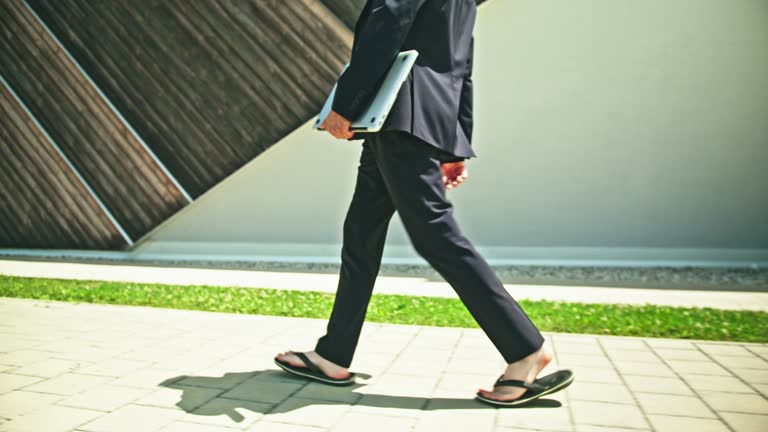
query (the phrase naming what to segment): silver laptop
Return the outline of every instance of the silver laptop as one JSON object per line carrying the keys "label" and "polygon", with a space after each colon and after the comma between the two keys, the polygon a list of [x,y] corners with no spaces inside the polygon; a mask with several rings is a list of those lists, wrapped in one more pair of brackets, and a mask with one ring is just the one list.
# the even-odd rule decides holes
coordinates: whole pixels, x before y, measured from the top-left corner
{"label": "silver laptop", "polygon": [[[377,93],[369,105],[357,119],[351,120],[350,131],[375,132],[380,130],[397,97],[400,88],[404,82],[413,66],[418,55],[417,50],[410,50],[399,53]],[[320,126],[331,110],[338,82],[337,82],[330,93],[312,129],[323,130]],[[349,65],[348,62],[342,71],[342,75]]]}

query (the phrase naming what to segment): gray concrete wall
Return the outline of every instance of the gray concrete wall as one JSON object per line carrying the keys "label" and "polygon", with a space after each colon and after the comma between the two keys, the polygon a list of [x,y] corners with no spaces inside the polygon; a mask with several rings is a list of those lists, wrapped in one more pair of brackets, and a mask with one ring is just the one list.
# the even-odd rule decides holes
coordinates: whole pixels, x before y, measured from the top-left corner
{"label": "gray concrete wall", "polygon": [[[768,262],[768,0],[577,0],[493,0],[480,7],[476,26],[475,101],[475,148],[479,157],[468,163],[470,179],[450,195],[465,234],[494,260],[546,259],[552,262],[622,260],[633,262],[717,261]],[[279,256],[309,255],[337,260],[343,215],[351,195],[361,142],[339,141],[309,129],[311,121],[160,227],[137,252],[192,253]],[[387,242],[387,256],[407,259],[415,256],[396,217]]]}

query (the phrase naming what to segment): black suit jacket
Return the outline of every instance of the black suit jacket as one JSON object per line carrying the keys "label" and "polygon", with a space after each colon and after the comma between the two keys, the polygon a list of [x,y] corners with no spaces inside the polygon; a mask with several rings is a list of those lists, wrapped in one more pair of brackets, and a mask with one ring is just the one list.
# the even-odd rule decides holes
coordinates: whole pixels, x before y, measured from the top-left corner
{"label": "black suit jacket", "polygon": [[[357,118],[368,105],[397,55],[401,51],[414,49],[419,52],[415,65],[401,88],[395,103],[381,130],[404,130],[416,136],[453,156],[447,160],[459,160],[476,156],[471,146],[472,128],[472,86],[473,30],[476,14],[476,0],[368,0],[355,26],[352,53],[348,68],[339,79],[332,109],[350,121]],[[357,132],[352,139],[363,139],[366,134]]]}

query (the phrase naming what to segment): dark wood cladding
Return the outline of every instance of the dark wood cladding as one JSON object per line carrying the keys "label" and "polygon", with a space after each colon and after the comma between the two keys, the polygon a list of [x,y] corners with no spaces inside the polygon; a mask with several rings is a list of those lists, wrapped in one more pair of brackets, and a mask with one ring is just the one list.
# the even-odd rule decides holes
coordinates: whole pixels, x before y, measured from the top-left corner
{"label": "dark wood cladding", "polygon": [[323,4],[345,24],[350,29],[354,29],[355,24],[367,0],[323,0]]}
{"label": "dark wood cladding", "polygon": [[[322,0],[322,3],[346,25],[350,29],[354,29],[355,24],[367,0]],[[485,2],[485,0],[476,0],[476,3],[479,5]]]}
{"label": "dark wood cladding", "polygon": [[0,248],[37,248],[117,249],[127,246],[119,232],[56,150],[46,140],[42,133],[4,85],[0,84]]}
{"label": "dark wood cladding", "polygon": [[2,37],[0,44],[0,70],[10,85],[84,178],[132,239],[137,239],[185,205],[187,201],[167,176],[104,101],[93,87],[61,50],[22,2],[14,0],[0,2],[0,22]]}
{"label": "dark wood cladding", "polygon": [[191,195],[198,196],[310,119],[318,112],[349,56],[351,40],[346,29],[315,0],[229,0],[207,1],[170,0],[104,1],[82,0],[30,0],[30,4]]}

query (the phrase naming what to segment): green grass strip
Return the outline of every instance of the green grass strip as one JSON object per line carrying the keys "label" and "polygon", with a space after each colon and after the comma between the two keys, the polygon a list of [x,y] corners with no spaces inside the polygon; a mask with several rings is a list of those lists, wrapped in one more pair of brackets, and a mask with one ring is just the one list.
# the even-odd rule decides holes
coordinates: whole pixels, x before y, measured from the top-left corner
{"label": "green grass strip", "polygon": [[[335,296],[328,293],[252,288],[193,286],[12,277],[0,275],[0,296],[77,302],[134,305],[168,308],[292,317],[329,318]],[[736,311],[707,308],[684,308],[648,305],[627,305],[591,304],[521,300],[520,304],[540,330],[554,332],[752,342],[768,342],[768,313],[753,311]],[[459,299],[391,295],[374,295],[365,320],[374,322],[452,327],[474,328],[478,326]]]}

